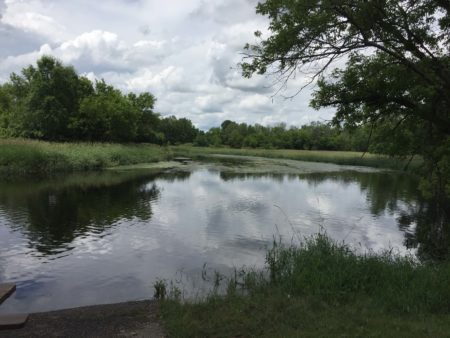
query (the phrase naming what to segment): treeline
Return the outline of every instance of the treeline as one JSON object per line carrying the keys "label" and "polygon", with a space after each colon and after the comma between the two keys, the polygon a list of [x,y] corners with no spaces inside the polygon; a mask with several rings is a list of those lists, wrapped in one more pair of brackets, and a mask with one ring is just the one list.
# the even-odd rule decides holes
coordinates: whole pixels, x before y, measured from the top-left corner
{"label": "treeline", "polygon": [[31,65],[23,69],[20,74],[12,73],[9,81],[0,86],[0,137],[19,137],[53,141],[126,142],[165,144],[193,143],[198,146],[226,146],[234,148],[298,149],[311,150],[343,150],[368,151],[371,132],[368,127],[361,126],[351,131],[326,123],[315,122],[299,127],[287,127],[283,124],[267,127],[258,124],[252,125],[225,120],[220,127],[212,128],[206,132],[198,130],[188,118],[163,117],[154,111],[156,99],[152,94],[147,92],[139,94],[131,93],[125,94],[102,80],[94,83],[84,76],[78,75],[74,68],[63,64],[58,60],[48,55],[38,59],[36,67]]}
{"label": "treeline", "polygon": [[78,75],[73,67],[64,65],[53,57],[45,56],[38,60],[36,67],[31,65],[23,69],[21,74],[11,74],[9,82],[0,85],[0,137],[21,137],[53,141],[88,141],[111,142],[146,142],[159,144],[192,142],[199,132],[187,118],[178,119],[174,116],[165,118],[154,112],[155,98],[150,92],[137,95],[133,93],[126,94],[101,80],[94,83],[87,78]]}
{"label": "treeline", "polygon": [[320,150],[342,150],[367,151],[369,146],[369,141],[370,129],[363,127],[351,131],[342,129],[327,123],[314,122],[300,127],[291,127],[287,128],[285,124],[279,124],[271,127],[267,127],[260,125],[249,125],[245,123],[237,123],[226,119],[219,128],[212,128],[206,132],[200,131],[195,139],[194,144],[198,146],[229,146],[235,148],[240,148],[244,147],[248,148],[283,149]]}

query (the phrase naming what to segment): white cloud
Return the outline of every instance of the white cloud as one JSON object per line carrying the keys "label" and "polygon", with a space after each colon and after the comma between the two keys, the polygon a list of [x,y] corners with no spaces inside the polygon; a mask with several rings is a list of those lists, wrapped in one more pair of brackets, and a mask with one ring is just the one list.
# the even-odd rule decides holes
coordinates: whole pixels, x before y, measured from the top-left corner
{"label": "white cloud", "polygon": [[24,31],[38,34],[45,38],[49,39],[50,42],[60,41],[64,38],[65,26],[59,23],[53,18],[47,15],[38,12],[41,8],[45,7],[40,1],[30,1],[6,0],[5,2],[6,8],[2,14],[1,22],[3,23]]}
{"label": "white cloud", "polygon": [[[106,2],[95,2],[84,0],[73,2],[50,0],[6,0],[1,8],[0,33],[7,32],[0,37],[0,81],[5,81],[11,72],[17,72],[44,54],[52,54],[67,63],[73,64],[78,71],[92,79],[103,78],[125,91],[150,91],[158,97],[157,110],[165,115],[172,114],[190,118],[198,127],[205,128],[220,124],[225,118],[243,122],[269,124],[283,122],[290,124],[301,124],[322,118],[330,118],[332,111],[315,112],[308,106],[311,90],[306,90],[292,100],[284,100],[279,96],[271,97],[279,87],[273,85],[273,81],[262,76],[256,76],[251,79],[243,79],[237,66],[242,58],[242,48],[245,43],[254,41],[253,31],[258,30],[267,31],[267,20],[255,14],[256,0],[173,0],[166,3],[154,0],[113,0]],[[305,83],[305,77],[301,76],[292,82],[287,93],[291,93]],[[24,42],[18,47],[18,39]]]}
{"label": "white cloud", "polygon": [[244,111],[246,110],[250,110],[254,112],[258,112],[262,110],[264,111],[268,109],[269,105],[271,104],[270,99],[266,96],[265,96],[258,94],[254,94],[245,97],[239,102],[238,107]]}

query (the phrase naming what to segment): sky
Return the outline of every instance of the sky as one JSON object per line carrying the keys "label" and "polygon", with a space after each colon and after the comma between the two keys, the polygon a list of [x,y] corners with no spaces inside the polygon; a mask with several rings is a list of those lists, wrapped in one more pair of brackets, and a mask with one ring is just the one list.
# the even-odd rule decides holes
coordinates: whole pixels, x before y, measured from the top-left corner
{"label": "sky", "polygon": [[243,45],[256,42],[253,32],[259,30],[268,35],[268,19],[255,13],[256,0],[104,0],[100,1],[84,0],[0,0],[0,83],[7,81],[11,72],[19,72],[24,67],[35,62],[41,55],[53,55],[67,64],[74,65],[77,71],[92,80],[102,79],[126,92],[150,92],[157,97],[156,111],[162,114],[190,118],[197,127],[205,130],[218,125],[226,119],[253,124],[271,125],[282,122],[298,126],[315,121],[326,121],[332,117],[333,111],[329,109],[316,111],[308,106],[314,86],[310,86],[291,99],[287,99],[308,81],[307,75],[298,74],[289,84],[288,88],[281,90],[274,77],[258,76],[247,79],[242,77],[238,65],[242,59]]}

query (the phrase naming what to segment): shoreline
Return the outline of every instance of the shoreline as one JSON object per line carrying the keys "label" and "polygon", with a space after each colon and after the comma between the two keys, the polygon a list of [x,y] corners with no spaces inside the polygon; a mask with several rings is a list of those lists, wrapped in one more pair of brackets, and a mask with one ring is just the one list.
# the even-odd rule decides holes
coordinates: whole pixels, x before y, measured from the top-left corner
{"label": "shoreline", "polygon": [[153,300],[145,300],[141,301],[133,301],[121,303],[89,306],[65,309],[47,312],[40,312],[30,314],[28,321],[22,329],[8,330],[0,330],[0,338],[7,337],[102,337],[164,337],[166,336],[159,320],[159,304]]}
{"label": "shoreline", "polygon": [[20,139],[0,139],[0,174],[8,176],[18,176],[36,174],[48,174],[105,170],[121,166],[143,165],[168,161],[177,156],[182,156],[197,159],[209,158],[214,155],[230,156],[260,157],[281,160],[290,160],[341,165],[359,166],[383,169],[403,170],[410,164],[408,171],[412,172],[420,166],[421,160],[417,158],[411,163],[403,159],[393,158],[383,155],[346,151],[334,151],[274,149],[243,149],[203,147],[195,147],[191,145],[161,146],[150,144],[93,143],[62,143]]}

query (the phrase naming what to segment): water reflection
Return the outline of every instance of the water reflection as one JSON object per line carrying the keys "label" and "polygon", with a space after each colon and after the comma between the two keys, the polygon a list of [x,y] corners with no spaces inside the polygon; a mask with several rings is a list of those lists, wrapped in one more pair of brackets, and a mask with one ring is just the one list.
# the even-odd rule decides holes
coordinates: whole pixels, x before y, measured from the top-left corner
{"label": "water reflection", "polygon": [[265,249],[276,235],[289,241],[316,233],[322,226],[335,240],[344,240],[363,251],[394,248],[401,253],[414,252],[421,258],[440,258],[448,256],[449,240],[446,220],[437,216],[431,207],[418,198],[417,183],[413,178],[399,173],[346,171],[297,175],[259,174],[241,174],[214,171],[210,167],[192,172],[177,172],[153,173],[146,171],[107,172],[0,183],[0,281],[16,281],[20,287],[15,299],[3,305],[0,311],[40,311],[60,308],[147,298],[151,296],[151,283],[156,277],[172,278],[180,271],[197,275],[205,262],[218,269],[224,270],[243,265],[263,265]]}
{"label": "water reflection", "polygon": [[135,172],[107,172],[72,176],[68,179],[62,177],[32,182],[27,181],[17,182],[6,182],[0,183],[0,216],[14,229],[23,233],[29,240],[29,246],[34,248],[42,254],[49,255],[71,248],[70,244],[78,237],[91,233],[101,234],[120,220],[129,220],[133,218],[144,220],[150,220],[152,213],[151,202],[159,197],[160,191],[154,183],[150,183],[154,178],[154,174],[149,175]]}
{"label": "water reflection", "polygon": [[[241,174],[221,172],[220,177],[225,181],[246,180],[258,178],[268,178],[274,181],[281,182],[285,180],[292,181],[299,179],[306,180],[310,188],[315,188],[330,181],[339,183],[342,187],[357,183],[361,192],[365,197],[371,213],[374,217],[380,217],[386,212],[395,215],[399,229],[404,233],[403,245],[409,249],[417,249],[416,255],[423,260],[442,260],[450,258],[450,224],[449,220],[450,206],[436,208],[436,204],[425,200],[421,198],[418,189],[418,179],[406,174],[389,172],[365,173],[353,171],[330,173],[318,173],[298,175],[294,174],[282,175],[273,173],[267,174]],[[318,222],[324,221],[319,218]]]}
{"label": "water reflection", "polygon": [[[143,221],[149,221],[152,215],[152,201],[159,199],[160,191],[155,182],[156,178],[170,183],[187,181],[191,176],[191,172],[168,172],[159,174],[136,171],[112,172],[72,175],[68,177],[55,177],[32,182],[28,180],[0,183],[0,195],[1,217],[14,229],[23,233],[29,240],[29,245],[43,254],[48,255],[68,249],[75,238],[90,233],[100,234],[121,220],[139,219]],[[398,222],[399,229],[405,233],[404,245],[408,248],[418,248],[419,256],[425,258],[446,258],[449,251],[448,224],[442,215],[436,215],[436,209],[418,197],[417,182],[414,178],[403,174],[387,172],[365,173],[354,171],[345,172],[304,174],[254,174],[218,172],[220,178],[223,182],[268,180],[280,183],[300,180],[305,181],[311,190],[329,182],[334,182],[342,187],[357,184],[361,193],[365,198],[371,214],[375,217],[381,216],[386,212],[393,214],[399,211]],[[248,212],[264,217],[264,210],[269,206],[253,198],[232,200],[228,208],[236,212]],[[209,211],[207,225],[211,231],[220,232],[227,212],[221,207]],[[218,189],[210,181],[207,189]],[[210,174],[214,175],[214,171],[209,170]]]}
{"label": "water reflection", "polygon": [[[420,200],[416,206],[412,206],[406,211],[402,213],[398,220],[399,227],[405,232],[405,246],[417,249],[417,256],[422,260],[446,260],[450,259],[450,223],[449,219],[450,211],[450,206],[437,207],[436,203]],[[414,232],[408,231],[411,227],[415,228]]]}

